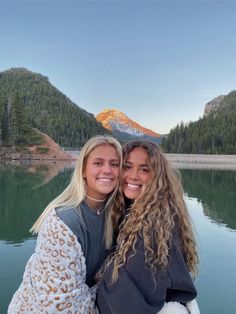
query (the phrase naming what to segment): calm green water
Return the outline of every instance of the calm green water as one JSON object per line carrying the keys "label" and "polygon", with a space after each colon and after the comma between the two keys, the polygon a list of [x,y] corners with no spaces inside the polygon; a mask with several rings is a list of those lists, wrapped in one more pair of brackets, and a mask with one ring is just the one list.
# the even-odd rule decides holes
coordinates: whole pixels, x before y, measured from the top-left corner
{"label": "calm green water", "polygon": [[[186,201],[196,229],[200,256],[199,276],[196,280],[196,285],[198,289],[198,300],[202,313],[211,314],[227,314],[236,313],[236,273],[235,269],[236,261],[236,172],[232,171],[200,170],[181,170],[183,184],[186,196]],[[25,264],[35,247],[35,238],[30,235],[28,230],[32,224],[47,204],[68,184],[72,170],[60,164],[52,164],[48,166],[44,165],[32,166],[0,166],[0,314],[6,313],[7,307],[14,292],[21,282]]]}

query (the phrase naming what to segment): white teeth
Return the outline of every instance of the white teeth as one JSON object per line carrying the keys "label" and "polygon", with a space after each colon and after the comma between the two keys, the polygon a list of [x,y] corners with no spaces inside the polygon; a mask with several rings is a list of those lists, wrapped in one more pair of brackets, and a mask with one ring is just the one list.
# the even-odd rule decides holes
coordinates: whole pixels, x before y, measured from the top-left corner
{"label": "white teeth", "polygon": [[113,180],[110,178],[98,178],[99,181],[106,182],[110,182]]}
{"label": "white teeth", "polygon": [[127,183],[128,188],[133,189],[139,189],[140,187],[140,185],[135,184]]}

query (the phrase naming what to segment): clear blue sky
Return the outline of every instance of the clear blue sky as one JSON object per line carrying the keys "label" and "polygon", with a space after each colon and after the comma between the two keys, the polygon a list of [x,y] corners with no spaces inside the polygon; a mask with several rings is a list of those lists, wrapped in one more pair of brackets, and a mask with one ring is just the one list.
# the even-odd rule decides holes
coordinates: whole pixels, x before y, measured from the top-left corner
{"label": "clear blue sky", "polygon": [[105,108],[116,108],[143,126],[160,133],[168,133],[179,121],[197,120],[203,113],[205,103],[221,94],[226,94],[236,87],[236,1],[230,1],[115,1],[46,1],[0,1],[0,71],[15,67],[23,67],[49,77],[50,82],[79,106],[96,115]]}

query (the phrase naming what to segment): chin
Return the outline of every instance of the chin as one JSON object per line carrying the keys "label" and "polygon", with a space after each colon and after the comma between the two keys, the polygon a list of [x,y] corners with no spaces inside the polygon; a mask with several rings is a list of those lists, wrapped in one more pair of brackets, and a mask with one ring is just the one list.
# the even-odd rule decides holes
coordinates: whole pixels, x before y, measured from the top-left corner
{"label": "chin", "polygon": [[139,195],[139,193],[124,192],[125,197],[131,200],[135,200]]}
{"label": "chin", "polygon": [[105,189],[98,191],[102,194],[107,195],[114,191],[115,188],[110,188],[109,189]]}

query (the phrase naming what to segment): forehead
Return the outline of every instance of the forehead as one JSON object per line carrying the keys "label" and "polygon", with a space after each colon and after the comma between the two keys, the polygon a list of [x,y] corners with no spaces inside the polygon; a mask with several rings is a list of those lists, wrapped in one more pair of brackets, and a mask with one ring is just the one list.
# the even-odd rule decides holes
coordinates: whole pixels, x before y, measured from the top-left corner
{"label": "forehead", "polygon": [[103,144],[95,147],[89,154],[88,159],[100,158],[103,159],[118,159],[118,155],[116,149],[110,144]]}
{"label": "forehead", "polygon": [[127,161],[130,162],[140,164],[148,164],[149,162],[149,157],[146,150],[145,149],[140,147],[136,147],[128,154]]}

